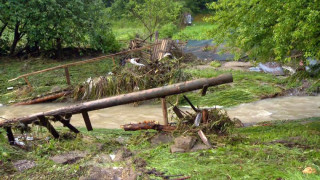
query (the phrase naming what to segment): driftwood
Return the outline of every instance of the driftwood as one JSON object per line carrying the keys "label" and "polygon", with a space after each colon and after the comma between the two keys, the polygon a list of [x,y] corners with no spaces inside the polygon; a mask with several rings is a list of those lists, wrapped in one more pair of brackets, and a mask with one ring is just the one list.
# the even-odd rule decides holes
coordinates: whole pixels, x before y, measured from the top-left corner
{"label": "driftwood", "polygon": [[18,122],[22,123],[29,124],[37,120],[39,116],[53,116],[60,115],[62,116],[81,113],[83,114],[87,112],[110,107],[127,104],[135,102],[149,100],[157,98],[163,98],[167,96],[179,94],[196,90],[201,89],[204,85],[213,86],[233,82],[233,78],[231,74],[227,74],[212,78],[206,78],[189,81],[185,82],[157,88],[121,95],[116,96],[102,99],[83,103],[50,111],[42,112],[28,116],[11,119],[0,122],[0,127],[14,123]]}
{"label": "driftwood", "polygon": [[131,124],[127,124],[122,126],[122,128],[126,131],[130,131],[147,130],[152,129],[160,131],[166,131],[168,132],[173,131],[177,128],[175,126],[165,125],[161,125],[157,123],[153,122],[143,122],[145,123]]}
{"label": "driftwood", "polygon": [[55,100],[64,96],[66,96],[72,93],[72,91],[63,91],[65,92],[61,92],[54,94],[49,95],[42,97],[30,100],[24,102],[20,102],[13,105],[15,106],[20,105],[28,105],[40,103],[45,102],[52,100]]}

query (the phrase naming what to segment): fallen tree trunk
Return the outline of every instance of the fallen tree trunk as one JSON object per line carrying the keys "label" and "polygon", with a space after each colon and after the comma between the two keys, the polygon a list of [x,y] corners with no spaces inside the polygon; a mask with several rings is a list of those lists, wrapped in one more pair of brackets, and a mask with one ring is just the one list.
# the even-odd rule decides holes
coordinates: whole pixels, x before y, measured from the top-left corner
{"label": "fallen tree trunk", "polygon": [[172,85],[131,93],[102,99],[83,103],[67,107],[60,108],[52,111],[42,112],[28,116],[17,118],[12,119],[0,122],[0,127],[14,123],[19,122],[29,124],[38,119],[39,116],[55,116],[59,115],[64,116],[68,114],[77,114],[90,111],[126,104],[158,98],[162,98],[167,96],[179,94],[196,90],[201,89],[205,86],[209,86],[207,87],[233,82],[233,78],[231,74],[227,74],[212,78],[206,78],[189,81]]}
{"label": "fallen tree trunk", "polygon": [[13,106],[24,105],[28,105],[40,103],[45,102],[52,100],[55,100],[64,96],[66,96],[72,93],[72,91],[65,91],[63,92],[58,93],[54,94],[53,94],[38,98],[22,102],[20,102],[12,105],[15,105]]}
{"label": "fallen tree trunk", "polygon": [[163,125],[158,124],[154,122],[148,122],[144,123],[132,124],[127,124],[120,127],[122,128],[126,131],[132,131],[145,130],[149,130],[151,129],[159,131],[164,131],[168,132],[173,131],[177,128],[175,126]]}

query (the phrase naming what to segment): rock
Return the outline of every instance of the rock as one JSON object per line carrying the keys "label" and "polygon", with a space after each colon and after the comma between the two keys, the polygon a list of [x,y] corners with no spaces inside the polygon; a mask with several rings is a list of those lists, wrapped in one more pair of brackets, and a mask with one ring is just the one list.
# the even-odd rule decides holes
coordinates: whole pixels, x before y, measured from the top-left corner
{"label": "rock", "polygon": [[13,163],[13,164],[16,170],[21,172],[32,168],[36,166],[36,163],[34,161],[26,160],[20,160]]}
{"label": "rock", "polygon": [[87,153],[85,152],[75,151],[71,151],[73,152],[70,152],[58,155],[55,156],[50,158],[52,160],[56,163],[61,164],[72,164],[85,157],[86,157]]}
{"label": "rock", "polygon": [[210,149],[210,147],[202,143],[198,142],[198,144],[197,142],[191,150],[189,151],[194,152],[201,150],[205,150]]}
{"label": "rock", "polygon": [[172,135],[165,133],[160,133],[158,134],[152,138],[151,139],[151,144],[154,145],[164,144],[169,143],[173,141],[173,139]]}
{"label": "rock", "polygon": [[127,158],[132,156],[133,155],[131,151],[130,150],[126,148],[123,148],[121,149],[117,152],[115,157],[114,160],[116,162],[123,161]]}
{"label": "rock", "polygon": [[187,151],[181,148],[179,148],[174,145],[173,144],[170,148],[171,153],[183,153]]}
{"label": "rock", "polygon": [[174,140],[175,144],[171,146],[171,151],[172,153],[179,152],[186,152],[190,151],[195,144],[196,140],[194,137],[188,136],[181,136],[179,137]]}
{"label": "rock", "polygon": [[189,151],[194,145],[196,141],[197,140],[193,137],[189,136],[181,136],[179,137],[174,140],[175,144],[176,147],[180,149],[185,149],[183,150]]}

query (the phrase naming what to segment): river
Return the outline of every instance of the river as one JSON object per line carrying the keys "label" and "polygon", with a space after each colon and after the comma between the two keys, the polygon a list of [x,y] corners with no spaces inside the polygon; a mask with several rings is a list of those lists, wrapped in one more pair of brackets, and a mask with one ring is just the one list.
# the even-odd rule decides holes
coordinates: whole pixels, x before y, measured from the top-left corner
{"label": "river", "polygon": [[[291,120],[312,117],[320,117],[320,96],[307,96],[303,97],[293,96],[284,97],[261,100],[256,102],[244,104],[226,109],[230,117],[240,119],[245,124],[252,124],[264,121],[281,120]],[[119,106],[89,112],[93,128],[108,128],[112,129],[119,128],[123,124],[154,120],[155,121],[162,122],[162,110],[160,105],[154,105],[148,103],[135,107],[132,104]],[[19,106],[6,106],[0,107],[0,117],[7,118],[7,119],[17,117],[28,115],[39,112],[51,110],[70,105],[73,104],[59,103],[47,103],[45,104]],[[74,126],[84,127],[85,125],[81,115],[74,115],[71,121]]]}

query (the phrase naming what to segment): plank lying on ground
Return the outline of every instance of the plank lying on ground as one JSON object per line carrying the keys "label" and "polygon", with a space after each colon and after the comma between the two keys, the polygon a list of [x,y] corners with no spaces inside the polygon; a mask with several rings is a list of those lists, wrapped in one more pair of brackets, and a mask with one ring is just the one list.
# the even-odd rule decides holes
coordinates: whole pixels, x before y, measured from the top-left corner
{"label": "plank lying on ground", "polygon": [[14,106],[21,105],[28,105],[40,103],[52,100],[55,100],[64,96],[66,96],[72,93],[72,91],[63,91],[65,92],[61,92],[59,93],[53,94],[38,98],[22,102],[21,102],[14,104]]}
{"label": "plank lying on ground", "polygon": [[10,82],[18,79],[27,77],[31,75],[37,74],[54,70],[62,68],[71,67],[69,66],[74,66],[82,64],[90,63],[102,60],[108,58],[109,58],[120,55],[125,54],[132,52],[139,51],[150,48],[158,44],[152,44],[152,45],[139,48],[131,50],[125,51],[120,52],[112,54],[99,57],[86,60],[73,63],[66,64],[42,70],[22,75],[8,81]]}
{"label": "plank lying on ground", "polygon": [[52,111],[42,112],[28,116],[11,119],[0,122],[0,127],[17,122],[25,123],[27,124],[37,120],[38,116],[52,116],[59,115],[64,116],[67,114],[77,114],[81,113],[85,111],[87,112],[110,107],[127,104],[135,102],[149,100],[157,98],[161,98],[167,96],[179,94],[196,90],[202,89],[204,85],[213,86],[233,82],[232,74],[225,74],[214,78],[206,78],[194,80],[176,84],[171,85],[157,88],[121,95],[83,103],[67,107],[60,108]]}

